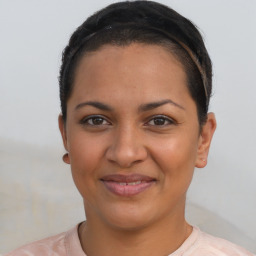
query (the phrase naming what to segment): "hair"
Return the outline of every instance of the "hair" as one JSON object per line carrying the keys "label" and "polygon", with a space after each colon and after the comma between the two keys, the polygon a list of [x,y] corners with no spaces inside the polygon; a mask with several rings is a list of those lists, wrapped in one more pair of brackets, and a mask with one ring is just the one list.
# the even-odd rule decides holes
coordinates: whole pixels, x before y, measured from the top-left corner
{"label": "hair", "polygon": [[72,93],[74,82],[75,72],[80,60],[88,53],[99,50],[104,45],[128,46],[132,43],[138,43],[161,46],[165,48],[179,60],[182,64],[187,77],[187,86],[190,94],[197,106],[198,118],[201,127],[207,119],[207,114],[212,88],[212,67],[210,58],[204,44],[203,38],[194,24],[189,20],[182,16],[172,9],[164,5],[151,1],[139,0],[137,1],[127,1],[112,4],[90,16],[82,25],[78,27],[71,37],[68,44],[63,52],[59,78],[61,109],[64,121],[66,121],[67,115],[67,102]]}

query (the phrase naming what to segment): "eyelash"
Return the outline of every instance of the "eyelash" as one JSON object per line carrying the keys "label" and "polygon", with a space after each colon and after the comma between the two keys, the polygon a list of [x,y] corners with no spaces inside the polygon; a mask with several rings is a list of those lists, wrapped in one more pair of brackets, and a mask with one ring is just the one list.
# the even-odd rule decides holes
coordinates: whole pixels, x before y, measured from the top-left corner
{"label": "eyelash", "polygon": [[[174,120],[164,115],[157,115],[152,117],[146,122],[145,126],[152,126],[165,127],[169,125],[175,125],[178,123]],[[111,122],[108,121],[106,117],[99,115],[93,115],[82,119],[80,122],[80,124],[89,126],[94,127],[100,126],[111,125]],[[95,120],[99,119],[103,122],[107,122],[106,123],[100,124],[93,124],[93,121],[97,121]],[[160,125],[155,124],[155,123],[157,119],[161,119],[161,121],[164,121],[164,124],[158,124]],[[154,124],[150,124],[150,122],[154,122]],[[165,123],[168,122],[167,124]]]}
{"label": "eyelash", "polygon": [[157,126],[164,127],[168,125],[173,125],[177,124],[176,121],[171,118],[168,117],[164,115],[158,115],[154,116],[152,119],[151,117],[147,123],[147,125],[148,127],[148,123],[150,125],[149,123],[152,121],[155,122],[158,118],[158,120],[160,119],[166,123],[167,120],[168,124],[163,124],[158,125],[154,124],[151,126]]}
{"label": "eyelash", "polygon": [[[91,115],[93,116],[89,116],[85,118],[83,118],[80,122],[80,124],[84,125],[93,126],[109,125],[112,124],[108,121],[107,121],[106,117],[99,115]],[[90,119],[92,122],[92,120],[96,120],[97,119],[102,119],[103,122],[107,122],[107,124],[100,124],[96,125],[98,124],[89,123]]]}

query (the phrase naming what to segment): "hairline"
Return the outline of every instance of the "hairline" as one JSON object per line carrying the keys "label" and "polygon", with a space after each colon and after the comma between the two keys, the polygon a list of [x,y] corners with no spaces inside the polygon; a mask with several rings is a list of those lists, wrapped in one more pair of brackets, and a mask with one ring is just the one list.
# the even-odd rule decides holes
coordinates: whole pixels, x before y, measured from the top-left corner
{"label": "hairline", "polygon": [[[193,97],[190,91],[189,81],[188,64],[186,66],[184,58],[180,54],[181,52],[184,56],[189,54],[177,43],[169,39],[163,37],[158,41],[152,41],[145,39],[138,38],[127,40],[120,40],[116,39],[109,42],[104,42],[95,48],[90,49],[86,48],[86,45],[82,47],[76,54],[76,56],[71,65],[71,81],[68,94],[66,96],[66,110],[67,108],[67,104],[68,100],[72,95],[74,87],[75,79],[79,66],[82,60],[87,56],[92,55],[97,52],[109,46],[113,46],[118,48],[121,47],[127,47],[133,44],[138,44],[148,46],[155,46],[160,47],[177,60],[185,74],[186,82],[186,86],[189,93],[191,97],[195,102],[197,106],[197,111],[199,123],[200,125],[204,125],[200,118],[199,107],[201,106],[197,102]],[[67,111],[66,114],[67,116]]]}

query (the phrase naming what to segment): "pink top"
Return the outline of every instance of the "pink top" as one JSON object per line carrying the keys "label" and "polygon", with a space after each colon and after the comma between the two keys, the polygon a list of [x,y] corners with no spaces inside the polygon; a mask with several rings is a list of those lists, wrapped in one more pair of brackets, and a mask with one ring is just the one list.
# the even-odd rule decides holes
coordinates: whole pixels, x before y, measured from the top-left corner
{"label": "pink top", "polygon": [[[181,246],[181,247],[168,256],[228,256],[256,256],[244,249],[223,239],[214,237],[201,231],[195,226],[192,233],[187,239]],[[48,256],[52,255],[59,256],[86,256],[82,249],[79,239],[78,234],[78,225],[70,230],[64,233],[41,240],[22,247],[13,251],[5,256]]]}

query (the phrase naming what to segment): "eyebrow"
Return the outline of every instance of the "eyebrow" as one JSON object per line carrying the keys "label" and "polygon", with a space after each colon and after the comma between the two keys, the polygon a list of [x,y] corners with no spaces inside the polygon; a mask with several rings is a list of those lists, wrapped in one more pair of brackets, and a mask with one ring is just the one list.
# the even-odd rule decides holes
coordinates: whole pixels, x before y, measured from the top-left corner
{"label": "eyebrow", "polygon": [[181,109],[185,110],[185,108],[177,103],[169,99],[164,99],[166,100],[163,100],[155,102],[144,104],[139,107],[139,112],[142,112],[151,110],[157,108],[166,104],[171,104]]}
{"label": "eyebrow", "polygon": [[85,102],[78,104],[75,108],[75,110],[77,110],[85,106],[92,106],[101,110],[108,111],[114,110],[111,107],[103,103],[95,101],[87,101],[89,102]]}
{"label": "eyebrow", "polygon": [[[181,109],[185,110],[185,108],[177,103],[169,99],[165,99],[160,101],[143,104],[139,107],[139,112],[143,112],[151,110],[157,108],[166,104],[171,104]],[[75,108],[75,110],[77,110],[85,106],[92,106],[101,110],[106,111],[111,111],[114,109],[108,105],[105,104],[97,101],[87,101],[89,102],[85,102],[78,104]]]}

